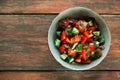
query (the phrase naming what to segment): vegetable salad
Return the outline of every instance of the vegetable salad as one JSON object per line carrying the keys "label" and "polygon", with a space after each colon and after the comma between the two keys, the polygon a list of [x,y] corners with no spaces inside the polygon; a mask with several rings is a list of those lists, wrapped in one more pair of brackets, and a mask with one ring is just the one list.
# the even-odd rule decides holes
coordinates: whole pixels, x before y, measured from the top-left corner
{"label": "vegetable salad", "polygon": [[102,55],[102,51],[105,47],[104,46],[105,40],[99,29],[98,25],[96,23],[94,18],[85,19],[84,21],[84,19],[72,18],[65,18],[60,20],[59,20],[58,24],[59,26],[56,32],[57,39],[56,37],[55,41],[55,45],[58,49],[60,53],[60,58],[66,62],[68,63],[72,63],[87,64],[91,63],[91,61],[95,60],[101,57]]}

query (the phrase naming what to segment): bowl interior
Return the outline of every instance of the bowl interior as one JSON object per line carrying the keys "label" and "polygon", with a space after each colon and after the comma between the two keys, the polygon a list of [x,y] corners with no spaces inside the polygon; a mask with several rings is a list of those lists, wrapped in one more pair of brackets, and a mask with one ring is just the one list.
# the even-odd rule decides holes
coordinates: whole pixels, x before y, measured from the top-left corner
{"label": "bowl interior", "polygon": [[[57,16],[56,17],[52,22],[51,26],[50,26],[48,34],[48,42],[50,50],[55,59],[62,65],[67,68],[74,70],[86,70],[91,68],[97,65],[104,59],[107,54],[110,47],[111,38],[110,33],[110,32],[107,25],[100,15],[99,15],[91,10],[87,8],[79,7],[74,7],[76,8],[71,8],[66,10],[62,12]],[[105,49],[102,51],[103,55],[98,59],[94,61],[93,60],[91,64],[82,65],[78,64],[69,64],[65,62],[61,59],[60,58],[60,54],[57,48],[55,47],[54,42],[54,41],[56,37],[56,31],[58,27],[58,21],[63,18],[70,17],[74,17],[72,18],[76,17],[81,18],[88,16],[86,17],[91,17],[95,18],[96,23],[97,23],[102,34],[105,38]]]}

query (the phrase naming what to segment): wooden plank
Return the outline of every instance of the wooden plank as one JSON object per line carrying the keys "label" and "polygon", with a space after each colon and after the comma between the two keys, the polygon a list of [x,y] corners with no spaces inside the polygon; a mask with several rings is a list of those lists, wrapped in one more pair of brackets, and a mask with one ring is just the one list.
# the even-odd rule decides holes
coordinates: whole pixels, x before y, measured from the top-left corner
{"label": "wooden plank", "polygon": [[94,10],[95,11],[99,13],[117,14],[120,14],[120,0],[1,0],[0,3],[0,13],[58,13],[68,8],[73,7],[87,7]]}
{"label": "wooden plank", "polygon": [[86,71],[82,72],[78,71],[63,71],[61,72],[1,72],[0,75],[0,79],[3,80],[120,80],[120,72],[118,71],[113,72],[115,71],[101,71],[103,72],[99,71],[101,72],[97,71]]}
{"label": "wooden plank", "polygon": [[[56,15],[0,15],[0,70],[67,70],[58,63],[56,61],[53,57],[49,50],[47,42],[47,33],[51,22]],[[120,70],[120,29],[119,22],[120,24],[120,15],[103,15],[104,19],[106,20],[108,24],[112,35],[112,39],[111,48],[107,56],[103,61],[103,62],[91,70]]]}

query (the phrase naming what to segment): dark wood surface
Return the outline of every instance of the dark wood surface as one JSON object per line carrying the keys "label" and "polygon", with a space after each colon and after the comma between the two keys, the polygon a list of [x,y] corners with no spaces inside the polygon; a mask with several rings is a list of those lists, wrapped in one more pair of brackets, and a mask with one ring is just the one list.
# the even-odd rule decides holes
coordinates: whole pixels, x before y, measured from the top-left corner
{"label": "dark wood surface", "polygon": [[[0,76],[0,80],[68,80],[66,79],[73,80],[90,80],[120,80],[120,0],[1,0],[0,3],[0,71],[1,69]],[[72,71],[61,66],[53,57],[48,47],[47,38],[48,30],[52,20],[56,17],[58,13],[68,8],[73,7],[77,7],[87,7],[97,12],[104,18],[108,25],[110,30],[112,39],[111,46],[110,50],[107,56],[100,64],[93,68],[87,71]]]}

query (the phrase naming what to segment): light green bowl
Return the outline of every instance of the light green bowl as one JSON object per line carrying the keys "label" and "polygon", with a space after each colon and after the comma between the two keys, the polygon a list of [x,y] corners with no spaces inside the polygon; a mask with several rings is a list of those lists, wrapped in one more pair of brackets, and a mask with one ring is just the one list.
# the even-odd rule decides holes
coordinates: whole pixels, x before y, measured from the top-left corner
{"label": "light green bowl", "polygon": [[[81,7],[73,7],[75,8],[70,8],[66,10],[65,10],[62,12],[57,16],[56,17],[52,22],[52,24],[50,26],[48,33],[48,43],[50,50],[52,54],[56,60],[58,62],[63,66],[70,69],[75,70],[87,70],[93,67],[94,67],[100,63],[106,56],[109,50],[111,42],[111,37],[109,29],[103,18],[98,14],[95,12],[87,8]],[[54,41],[56,37],[56,31],[58,27],[58,21],[63,18],[70,17],[77,17],[79,18],[84,16],[86,16],[95,18],[96,21],[98,25],[100,30],[102,33],[102,34],[105,38],[105,49],[101,52],[103,53],[101,57],[98,59],[94,61],[91,62],[93,63],[83,65],[77,64],[71,64],[67,63],[60,58],[60,54],[57,48],[55,47],[54,42]]]}

